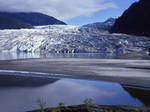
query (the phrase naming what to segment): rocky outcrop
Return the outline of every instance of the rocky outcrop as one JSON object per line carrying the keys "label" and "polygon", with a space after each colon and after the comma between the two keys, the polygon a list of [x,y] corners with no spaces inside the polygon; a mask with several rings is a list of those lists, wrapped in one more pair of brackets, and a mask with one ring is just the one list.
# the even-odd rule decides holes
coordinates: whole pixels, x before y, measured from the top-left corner
{"label": "rocky outcrop", "polygon": [[128,34],[139,35],[150,36],[150,0],[141,0],[138,2],[136,2],[131,5],[116,21],[113,28],[112,28],[111,32],[120,33],[124,33]]}

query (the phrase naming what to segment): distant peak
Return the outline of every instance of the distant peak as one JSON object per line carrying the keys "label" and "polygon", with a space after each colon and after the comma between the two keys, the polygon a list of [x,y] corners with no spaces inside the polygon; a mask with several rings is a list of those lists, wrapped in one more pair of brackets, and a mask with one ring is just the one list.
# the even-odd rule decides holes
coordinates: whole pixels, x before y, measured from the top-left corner
{"label": "distant peak", "polygon": [[110,18],[105,21],[103,22],[105,23],[109,22],[113,22],[117,19],[113,18]]}

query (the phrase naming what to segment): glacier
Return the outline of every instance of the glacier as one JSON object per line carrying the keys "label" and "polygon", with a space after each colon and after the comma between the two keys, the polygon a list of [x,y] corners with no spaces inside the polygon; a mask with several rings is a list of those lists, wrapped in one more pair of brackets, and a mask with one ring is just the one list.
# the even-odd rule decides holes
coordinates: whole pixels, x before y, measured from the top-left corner
{"label": "glacier", "polygon": [[107,31],[103,31],[95,28],[82,26],[60,25],[49,25],[45,26],[37,26],[33,29],[5,30],[0,30],[0,52],[23,52],[38,53],[42,54],[55,53],[108,53],[120,55],[128,53],[135,53],[145,55],[149,55],[150,49],[150,39],[149,37],[139,36],[135,36],[123,34],[111,34]]}

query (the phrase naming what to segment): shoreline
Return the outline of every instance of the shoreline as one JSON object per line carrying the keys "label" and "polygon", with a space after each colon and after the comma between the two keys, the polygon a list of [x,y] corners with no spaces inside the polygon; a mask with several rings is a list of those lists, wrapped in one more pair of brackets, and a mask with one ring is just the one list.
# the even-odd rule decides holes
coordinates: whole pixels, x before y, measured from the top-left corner
{"label": "shoreline", "polygon": [[[60,111],[65,112],[83,112],[81,111],[86,112],[93,112],[94,109],[94,112],[105,112],[114,111],[129,112],[140,112],[138,111],[149,112],[150,110],[150,108],[148,107],[137,106],[123,105],[102,105],[86,104],[82,104],[80,105],[64,106],[61,107],[57,106],[59,107],[54,107],[44,108],[43,110],[47,112],[57,112],[55,111],[62,112]],[[39,112],[42,110],[40,109],[38,110],[31,110],[26,112]]]}
{"label": "shoreline", "polygon": [[[56,74],[50,73],[51,74],[45,73],[36,72],[34,73],[34,72],[18,71],[14,71],[9,72],[0,72],[0,77],[3,76],[13,76],[22,77],[41,78],[54,79],[58,79],[58,80],[63,78],[66,79],[74,79],[81,80],[96,81],[102,81],[110,83],[118,83],[123,86],[129,88],[143,90],[150,91],[150,88],[148,87],[134,85],[130,84],[132,85],[122,83],[122,84],[117,81],[109,80],[107,79],[110,77],[105,78],[107,77],[99,78],[101,77],[95,77],[91,79],[92,78],[86,77],[88,78],[82,77],[72,77],[69,75],[60,74]],[[0,71],[2,71],[1,69]],[[33,72],[34,74],[32,74]]]}
{"label": "shoreline", "polygon": [[[22,76],[20,75],[27,76],[31,76],[29,75],[36,76],[58,78],[67,78],[88,80],[105,81],[110,82],[114,82],[118,83],[122,85],[141,88],[150,90],[150,84],[149,86],[150,80],[150,60],[118,60],[112,59],[114,60],[102,59],[78,59],[70,58],[50,59],[47,58],[43,59],[28,59],[8,60],[1,60],[0,63],[0,75],[15,75]],[[142,69],[145,68],[147,69]]]}

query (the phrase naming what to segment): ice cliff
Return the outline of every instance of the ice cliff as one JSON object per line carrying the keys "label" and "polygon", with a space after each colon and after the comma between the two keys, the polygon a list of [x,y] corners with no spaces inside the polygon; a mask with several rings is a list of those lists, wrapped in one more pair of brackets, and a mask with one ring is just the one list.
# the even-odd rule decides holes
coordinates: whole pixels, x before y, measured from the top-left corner
{"label": "ice cliff", "polygon": [[148,55],[150,48],[150,38],[145,37],[141,37],[129,35],[121,34],[113,34],[90,27],[83,27],[64,25],[51,25],[47,26],[38,26],[34,28],[36,29],[30,29],[10,30],[0,30],[0,51],[3,52],[7,51],[14,52],[38,52],[43,54],[44,53],[107,53],[124,54],[130,52],[136,52],[136,53]]}

